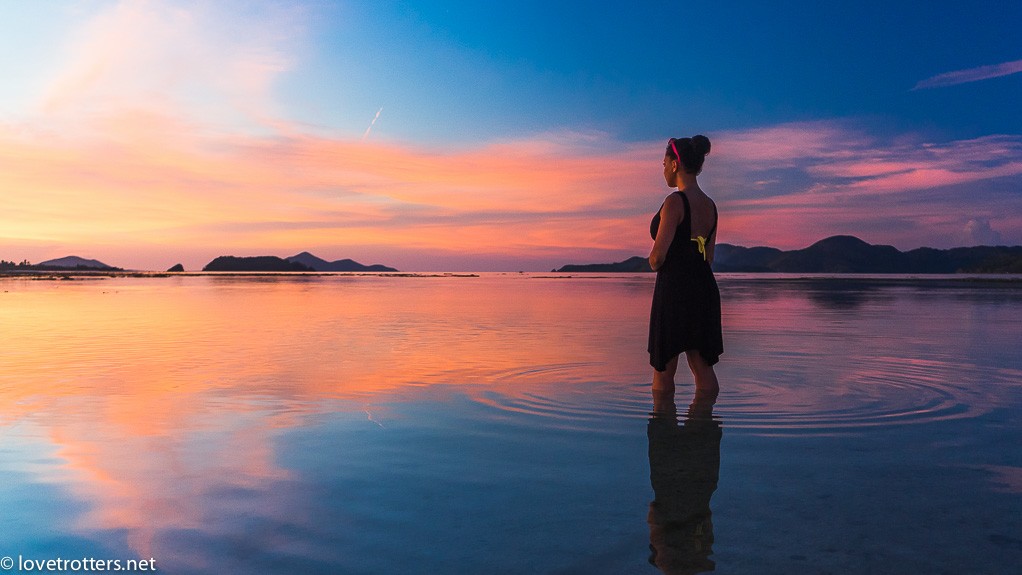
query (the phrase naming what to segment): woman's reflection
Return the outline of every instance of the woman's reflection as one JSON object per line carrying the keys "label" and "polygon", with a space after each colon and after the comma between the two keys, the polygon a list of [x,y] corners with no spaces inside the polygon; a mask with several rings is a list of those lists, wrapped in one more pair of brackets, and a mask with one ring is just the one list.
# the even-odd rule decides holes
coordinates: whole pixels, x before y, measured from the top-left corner
{"label": "woman's reflection", "polygon": [[713,418],[712,412],[717,392],[697,391],[687,413],[679,425],[673,392],[654,392],[654,409],[648,424],[650,476],[655,499],[649,505],[648,522],[650,529],[650,563],[669,574],[694,574],[714,570],[716,564],[711,560],[713,537],[710,500],[718,484],[722,430],[719,421]]}

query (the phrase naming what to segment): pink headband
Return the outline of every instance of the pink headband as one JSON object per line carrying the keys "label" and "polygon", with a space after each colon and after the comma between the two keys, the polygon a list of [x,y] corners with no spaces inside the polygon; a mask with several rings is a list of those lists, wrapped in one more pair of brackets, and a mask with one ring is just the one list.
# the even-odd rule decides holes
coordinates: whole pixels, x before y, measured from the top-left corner
{"label": "pink headband", "polygon": [[680,165],[681,161],[680,154],[679,154],[675,145],[675,140],[676,139],[672,138],[670,140],[670,144],[673,151],[675,152],[676,158]]}

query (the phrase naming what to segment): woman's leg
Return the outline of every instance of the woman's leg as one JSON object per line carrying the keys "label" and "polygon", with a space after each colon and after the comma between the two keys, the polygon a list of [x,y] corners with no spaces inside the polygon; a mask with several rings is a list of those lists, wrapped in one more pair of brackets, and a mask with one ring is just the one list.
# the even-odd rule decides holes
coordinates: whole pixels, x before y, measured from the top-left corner
{"label": "woman's leg", "polygon": [[654,388],[652,392],[653,400],[653,413],[650,415],[661,416],[673,416],[677,414],[677,407],[675,401],[675,392],[662,390]]}
{"label": "woman's leg", "polygon": [[719,390],[719,385],[716,375],[712,366],[707,363],[697,350],[688,350],[686,353],[689,366],[694,376],[697,392],[702,392],[711,394],[715,397]]}
{"label": "woman's leg", "polygon": [[653,383],[652,389],[656,392],[668,392],[673,393],[675,389],[674,375],[675,376],[678,364],[678,356],[675,356],[667,363],[664,371],[658,371],[654,368]]}

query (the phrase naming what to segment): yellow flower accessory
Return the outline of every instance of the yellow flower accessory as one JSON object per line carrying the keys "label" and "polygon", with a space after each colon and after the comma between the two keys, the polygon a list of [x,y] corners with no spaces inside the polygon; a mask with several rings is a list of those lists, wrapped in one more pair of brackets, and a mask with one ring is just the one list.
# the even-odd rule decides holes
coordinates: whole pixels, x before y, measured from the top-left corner
{"label": "yellow flower accessory", "polygon": [[702,255],[705,262],[707,258],[706,249],[705,249],[707,238],[700,236],[695,237],[697,238],[692,238],[691,241],[696,242],[698,246],[698,250]]}

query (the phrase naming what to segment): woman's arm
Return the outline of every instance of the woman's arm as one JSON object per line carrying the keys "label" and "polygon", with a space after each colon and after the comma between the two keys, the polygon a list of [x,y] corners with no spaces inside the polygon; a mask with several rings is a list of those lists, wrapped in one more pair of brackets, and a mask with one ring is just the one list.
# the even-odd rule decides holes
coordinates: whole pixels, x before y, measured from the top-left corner
{"label": "woman's arm", "polygon": [[714,251],[716,240],[717,230],[716,232],[716,228],[708,239],[707,239],[705,247],[706,257],[707,262],[712,266],[714,258]]}
{"label": "woman's arm", "polygon": [[706,256],[706,261],[712,266],[714,258],[715,245],[717,237],[717,230],[719,219],[717,208],[715,203],[713,203],[715,221],[713,227],[712,232],[706,242],[705,250]]}
{"label": "woman's arm", "polygon": [[675,194],[671,194],[665,201],[660,212],[660,221],[653,247],[648,258],[651,268],[655,271],[661,267],[666,259],[667,253],[672,242],[678,225],[684,216],[684,205],[681,199]]}

